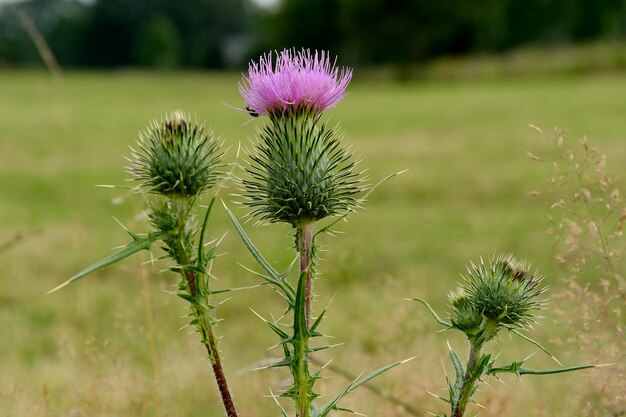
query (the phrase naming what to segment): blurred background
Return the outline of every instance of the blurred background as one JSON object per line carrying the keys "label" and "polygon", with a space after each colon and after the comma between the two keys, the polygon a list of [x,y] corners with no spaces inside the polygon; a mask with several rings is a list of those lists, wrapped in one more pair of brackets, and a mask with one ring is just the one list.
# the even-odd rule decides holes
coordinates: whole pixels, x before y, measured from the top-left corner
{"label": "blurred background", "polygon": [[[161,0],[30,0],[17,3],[4,1],[0,13],[0,67],[30,67],[40,65],[41,59],[16,11],[17,6],[40,31],[63,68],[84,68],[238,69],[264,51],[292,46],[329,50],[339,55],[343,64],[373,67],[390,67],[404,75],[415,65],[438,57],[465,54],[499,54],[515,48],[532,46],[561,47],[587,42],[623,40],[626,33],[626,3],[622,0],[606,0],[599,2],[588,0],[475,0],[440,2],[405,0],[390,2],[382,0],[231,0],[187,0],[180,2]],[[623,59],[613,65],[625,65]]]}
{"label": "blurred background", "polygon": [[[256,0],[104,0],[88,1],[36,0],[0,3],[0,267],[0,416],[42,417],[223,415],[208,361],[185,325],[185,302],[170,294],[177,281],[162,261],[151,263],[149,254],[138,255],[49,296],[45,292],[129,239],[116,220],[135,232],[145,232],[144,199],[127,191],[126,156],[147,123],[179,108],[223,138],[226,162],[244,163],[263,122],[224,105],[244,107],[236,87],[250,60],[271,49],[324,48],[355,72],[347,97],[325,116],[331,124],[339,123],[371,183],[396,171],[408,170],[377,189],[363,209],[338,226],[340,234],[323,238],[315,313],[330,304],[323,331],[344,345],[315,355],[318,364],[335,358],[318,390],[329,396],[347,384],[349,377],[416,354],[415,360],[378,378],[372,385],[386,396],[364,388],[351,394],[343,405],[375,417],[420,416],[448,411],[444,403],[430,395],[445,393],[444,367],[450,375],[446,341],[464,353],[464,340],[451,333],[441,333],[424,308],[403,298],[423,297],[444,314],[448,296],[469,262],[504,251],[530,261],[546,275],[551,301],[533,335],[566,365],[603,362],[616,365],[582,373],[489,382],[478,394],[483,416],[618,416],[626,414],[626,350],[623,277],[624,169],[626,158],[626,0],[473,0],[438,2],[417,0]],[[226,372],[242,417],[278,416],[268,391],[279,392],[289,375],[280,370],[248,371],[279,352],[267,349],[278,341],[249,308],[266,317],[281,315],[282,299],[265,287],[233,292],[218,309]],[[259,283],[244,267],[256,267],[220,208],[210,222],[210,238],[224,237],[214,268],[214,288],[245,287]],[[289,228],[257,225],[244,224],[253,240],[278,269],[286,267],[295,255]],[[503,362],[529,357],[528,367],[547,369],[557,365],[532,346],[504,335],[493,348]],[[241,219],[246,215],[234,180],[219,194]],[[562,146],[555,126],[566,129]],[[585,135],[595,154],[579,142]]]}

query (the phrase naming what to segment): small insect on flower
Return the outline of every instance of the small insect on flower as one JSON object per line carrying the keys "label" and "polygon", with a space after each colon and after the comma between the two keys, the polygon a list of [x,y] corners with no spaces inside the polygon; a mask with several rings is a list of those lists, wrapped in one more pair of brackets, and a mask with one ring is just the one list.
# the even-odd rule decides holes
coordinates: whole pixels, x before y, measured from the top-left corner
{"label": "small insect on flower", "polygon": [[258,113],[252,108],[248,106],[246,106],[245,109],[251,117],[255,117],[255,118],[260,116],[260,114]]}
{"label": "small insect on flower", "polygon": [[[256,110],[249,106],[247,106],[244,108],[233,106],[225,102],[223,102],[223,104],[232,109],[245,113],[254,118],[258,118],[260,115]],[[244,124],[250,123],[249,122],[249,121],[245,123]]]}
{"label": "small insect on flower", "polygon": [[246,104],[246,109],[251,116],[260,115],[267,115],[307,107],[319,112],[335,105],[344,98],[346,88],[352,77],[352,70],[348,68],[338,68],[327,52],[313,52],[303,49],[297,52],[293,49],[286,49],[276,54],[276,60],[274,65],[273,53],[268,53],[260,57],[258,62],[250,62],[248,76],[244,76],[242,81],[239,85],[239,90]]}

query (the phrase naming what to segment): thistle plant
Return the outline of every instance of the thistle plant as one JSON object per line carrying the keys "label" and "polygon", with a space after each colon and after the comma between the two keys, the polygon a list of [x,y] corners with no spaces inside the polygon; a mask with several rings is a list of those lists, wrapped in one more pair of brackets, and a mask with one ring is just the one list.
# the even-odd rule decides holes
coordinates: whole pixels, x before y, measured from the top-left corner
{"label": "thistle plant", "polygon": [[133,190],[145,196],[149,205],[147,216],[151,230],[147,235],[141,236],[129,231],[132,241],[120,250],[86,268],[52,291],[57,290],[100,269],[122,260],[141,250],[150,250],[156,242],[161,245],[165,255],[172,263],[171,270],[180,276],[177,294],[189,303],[189,325],[195,328],[208,355],[226,412],[229,417],[236,417],[237,413],[230,393],[223,368],[217,337],[214,328],[216,324],[215,306],[211,301],[211,296],[218,292],[210,288],[210,271],[217,244],[205,245],[204,236],[215,197],[210,200],[199,229],[193,213],[202,195],[215,188],[218,181],[222,176],[221,149],[212,133],[205,133],[203,126],[193,123],[177,111],[167,116],[163,121],[151,123],[145,132],[140,134],[137,149],[132,149],[128,171],[138,184]]}
{"label": "thistle plant", "polygon": [[[284,331],[279,321],[266,321],[270,328],[279,336],[284,358],[269,367],[288,367],[293,378],[293,385],[280,395],[293,399],[296,417],[324,417],[334,410],[341,410],[337,403],[353,389],[379,374],[399,364],[394,363],[356,380],[325,405],[318,408],[315,401],[319,396],[314,387],[322,369],[311,371],[309,367],[309,355],[328,346],[313,346],[311,341],[322,336],[319,327],[325,312],[313,317],[311,303],[316,265],[317,237],[358,207],[363,198],[356,197],[364,191],[363,180],[350,153],[341,146],[341,135],[336,127],[329,127],[322,117],[323,111],[335,105],[343,98],[352,74],[350,69],[338,68],[325,52],[285,50],[279,53],[263,55],[258,62],[252,62],[239,88],[249,113],[254,116],[267,116],[267,121],[258,131],[258,144],[246,168],[247,176],[242,182],[244,204],[251,209],[251,214],[261,222],[274,223],[282,222],[291,225],[294,235],[294,246],[298,255],[299,272],[295,286],[289,280],[289,267],[283,272],[276,271],[253,244],[232,212],[228,212],[238,232],[246,245],[265,272],[261,277],[269,284],[275,287],[287,303],[286,312],[293,312],[291,332]],[[318,222],[335,215],[335,220],[316,230]],[[281,408],[284,417],[288,413]]]}
{"label": "thistle plant", "polygon": [[544,370],[535,370],[524,367],[525,360],[516,361],[505,365],[495,365],[496,360],[488,348],[501,331],[507,331],[532,344],[546,353],[562,366],[560,362],[543,346],[525,334],[532,328],[532,324],[536,322],[537,312],[545,307],[546,301],[540,297],[548,290],[542,283],[542,277],[535,271],[531,271],[529,265],[516,259],[510,255],[500,255],[486,262],[481,259],[478,265],[471,263],[460,287],[449,294],[449,304],[450,310],[447,320],[440,317],[428,303],[421,299],[413,299],[424,304],[438,323],[446,329],[455,329],[464,333],[468,340],[469,350],[467,362],[464,367],[458,354],[449,346],[449,352],[456,376],[453,380],[447,377],[448,398],[439,397],[450,405],[450,417],[463,417],[469,404],[475,401],[473,397],[485,376],[493,376],[497,378],[499,374],[508,373],[516,374],[519,378],[523,375],[542,375],[562,373],[595,367],[592,365],[586,365]]}

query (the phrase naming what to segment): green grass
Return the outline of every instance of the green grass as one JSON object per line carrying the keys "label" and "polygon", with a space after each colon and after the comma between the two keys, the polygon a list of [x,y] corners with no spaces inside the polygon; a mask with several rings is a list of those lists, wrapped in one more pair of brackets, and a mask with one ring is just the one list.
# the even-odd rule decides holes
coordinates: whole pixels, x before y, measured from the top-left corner
{"label": "green grass", "polygon": [[[44,292],[128,239],[113,217],[135,230],[143,230],[140,199],[122,190],[93,187],[98,184],[125,184],[124,156],[148,121],[176,108],[195,114],[225,140],[228,161],[233,161],[239,144],[249,148],[258,121],[242,126],[248,117],[221,104],[240,105],[235,74],[68,73],[56,83],[43,73],[8,73],[0,76],[0,244],[20,232],[35,232],[0,257],[3,273],[0,295],[0,409],[12,417],[89,416],[216,416],[222,413],[210,369],[194,335],[183,329],[184,302],[166,293],[177,280],[160,264],[142,267],[150,273],[148,283],[141,280],[140,256],[100,272],[50,296]],[[527,192],[543,187],[551,167],[528,161],[525,150],[541,155],[551,150],[551,143],[528,128],[530,122],[549,131],[553,126],[567,127],[570,142],[584,135],[609,155],[609,171],[617,173],[626,161],[626,75],[581,76],[395,83],[355,79],[348,96],[328,117],[341,125],[373,181],[395,171],[409,169],[376,191],[364,209],[338,228],[345,233],[325,239],[317,312],[334,296],[324,330],[345,345],[318,355],[356,374],[416,354],[418,358],[375,381],[422,411],[443,411],[442,404],[425,393],[445,387],[440,361],[446,361],[446,339],[460,346],[462,341],[450,334],[440,334],[422,306],[400,300],[420,296],[441,308],[468,260],[505,251],[530,260],[547,274],[554,291],[559,289],[550,238],[546,236],[548,210],[544,201],[527,198]],[[242,417],[278,415],[267,389],[279,390],[288,376],[278,371],[246,372],[273,352],[265,350],[277,341],[248,308],[267,316],[281,313],[281,299],[268,288],[236,292],[219,310],[226,368]],[[584,386],[585,375],[528,379],[484,389],[478,399],[489,408],[482,415],[574,416],[578,404],[559,400]],[[209,226],[214,238],[228,232],[215,267],[218,287],[249,286],[258,281],[238,264],[254,265],[220,208]],[[250,234],[270,259],[282,267],[292,260],[288,227],[257,227],[247,224]],[[345,404],[374,417],[402,416],[401,410],[366,391],[352,393]],[[538,339],[549,345],[556,314],[539,328]],[[346,382],[337,377],[321,382],[321,391],[329,394]],[[578,347],[565,345],[554,350],[574,362]],[[152,303],[155,327],[151,330],[146,319],[146,302]],[[521,358],[534,350],[531,346],[512,346]],[[532,359],[534,366],[552,366],[538,354]],[[222,197],[234,208],[227,190]],[[568,306],[554,302],[559,309],[567,311]],[[235,209],[240,218],[247,212]]]}

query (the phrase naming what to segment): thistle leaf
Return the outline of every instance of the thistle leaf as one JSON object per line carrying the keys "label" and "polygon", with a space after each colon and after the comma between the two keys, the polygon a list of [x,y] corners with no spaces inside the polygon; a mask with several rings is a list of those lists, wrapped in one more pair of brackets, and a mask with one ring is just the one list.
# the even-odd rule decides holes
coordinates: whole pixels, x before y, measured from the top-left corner
{"label": "thistle leaf", "polygon": [[406,300],[416,301],[420,302],[426,306],[432,315],[438,323],[448,328],[453,328],[452,323],[449,322],[442,319],[428,303],[424,300],[420,298],[416,298],[412,299],[408,299]]}
{"label": "thistle leaf", "polygon": [[580,370],[594,368],[598,365],[584,365],[569,367],[555,369],[545,370],[536,370],[524,368],[522,366],[523,362],[514,362],[507,366],[497,367],[489,369],[486,373],[490,375],[495,375],[499,373],[514,373],[519,376],[526,375],[541,375],[556,374],[570,372]]}
{"label": "thistle leaf", "polygon": [[410,358],[405,360],[396,362],[385,366],[378,369],[369,374],[366,375],[355,380],[350,384],[326,405],[322,407],[316,417],[325,417],[333,410],[337,409],[338,402],[348,394],[361,385],[369,381],[375,377],[399,365],[408,362],[414,358]]}
{"label": "thistle leaf", "polygon": [[324,310],[316,319],[314,323],[311,325],[310,329],[310,333],[312,337],[318,336],[322,336],[322,334],[318,332],[317,333],[317,328],[321,322],[326,312],[326,310]]}
{"label": "thistle leaf", "polygon": [[291,308],[295,303],[295,295],[292,287],[287,284],[282,278],[281,274],[277,272],[261,254],[252,242],[245,232],[243,228],[234,215],[228,208],[224,202],[222,202],[237,232],[243,241],[245,245],[251,254],[263,269],[267,272],[268,276],[261,275],[267,282],[279,288],[283,293]]}
{"label": "thistle leaf", "polygon": [[163,237],[166,233],[159,232],[149,234],[145,237],[142,238],[135,235],[133,237],[133,241],[120,250],[109,256],[101,260],[94,263],[73,276],[63,283],[48,292],[48,294],[52,293],[68,285],[73,282],[82,278],[94,272],[124,259],[142,250],[149,250],[154,242]]}
{"label": "thistle leaf", "polygon": [[514,329],[510,329],[510,331],[525,340],[534,345],[540,349],[561,366],[563,366],[563,364],[548,350],[536,341]]}
{"label": "thistle leaf", "polygon": [[294,341],[298,341],[301,343],[306,344],[309,336],[309,330],[307,326],[305,311],[306,295],[306,276],[307,272],[303,271],[300,275],[294,308],[294,323],[293,327],[294,333]]}
{"label": "thistle leaf", "polygon": [[204,239],[206,228],[210,214],[212,210],[213,205],[215,201],[215,197],[213,197],[210,202],[204,217],[202,225],[199,236],[198,249],[198,253],[197,257],[199,265],[205,265],[207,258],[204,252]]}
{"label": "thistle leaf", "polygon": [[456,375],[455,382],[455,387],[460,389],[462,385],[465,372],[461,363],[460,359],[455,351],[451,347],[448,342],[449,353],[455,370]]}
{"label": "thistle leaf", "polygon": [[277,325],[269,321],[263,317],[253,309],[249,309],[259,318],[271,328],[277,335],[281,337],[281,343],[283,343],[287,342],[291,340],[291,336],[290,336]]}

